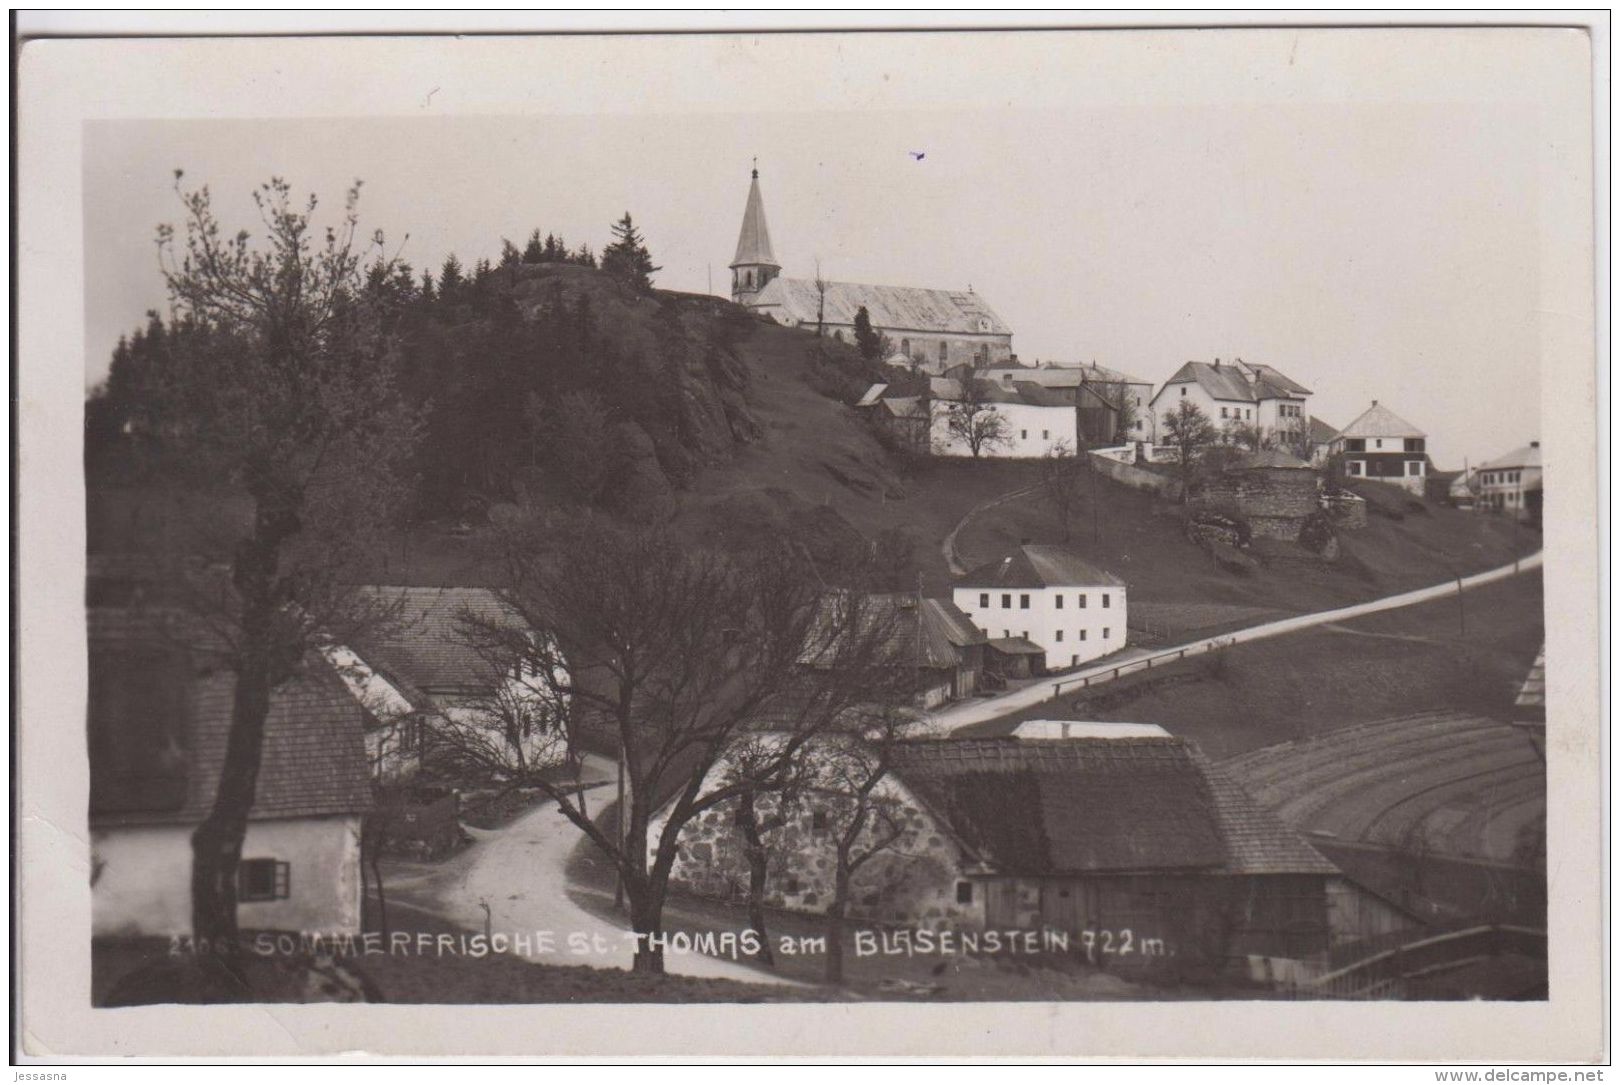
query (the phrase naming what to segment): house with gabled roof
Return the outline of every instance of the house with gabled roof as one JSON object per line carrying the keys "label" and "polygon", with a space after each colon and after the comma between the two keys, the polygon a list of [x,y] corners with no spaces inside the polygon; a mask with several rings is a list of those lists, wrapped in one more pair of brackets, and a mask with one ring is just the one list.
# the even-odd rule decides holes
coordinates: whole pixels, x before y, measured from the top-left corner
{"label": "house with gabled roof", "polygon": [[[96,936],[183,935],[191,932],[191,834],[214,806],[232,720],[235,676],[214,653],[198,648],[196,638],[173,635],[174,614],[121,607],[92,607],[88,613],[91,878],[92,929]],[[299,673],[273,691],[264,730],[262,759],[238,872],[239,923],[242,929],[355,934],[361,929],[361,827],[372,800],[361,706],[320,653],[310,653]]]}
{"label": "house with gabled roof", "polygon": [[1515,449],[1507,454],[1482,464],[1477,471],[1479,497],[1475,509],[1508,515],[1525,522],[1540,523],[1543,488],[1543,462],[1540,441],[1531,441],[1528,445]]}
{"label": "house with gabled roof", "polygon": [[[1153,725],[1075,724],[1067,737],[1043,720],[1006,738],[901,740],[889,750],[890,772],[879,784],[887,824],[902,829],[896,841],[855,872],[849,912],[856,920],[950,933],[957,952],[993,952],[986,934],[1038,933],[1037,944],[1067,961],[1122,967],[1162,965],[1249,969],[1254,960],[1320,962],[1335,939],[1337,868],[1199,752],[1194,744]],[[828,815],[843,798],[832,791],[811,791],[782,810],[769,844],[766,904],[808,912],[824,911],[831,897]],[[723,804],[694,820],[682,832],[671,880],[701,894],[726,897],[748,881],[735,814]]]}
{"label": "house with gabled roof", "polygon": [[[860,599],[862,624],[867,631],[882,630],[887,639],[880,649],[883,657],[914,672],[915,704],[920,708],[931,708],[976,693],[983,679],[987,638],[950,600],[924,597],[919,592],[865,593]],[[828,653],[824,638],[813,631],[799,661],[805,667],[823,666]],[[843,595],[836,593],[822,598],[819,619],[827,629],[837,622],[832,609]]]}
{"label": "house with gabled roof", "polygon": [[[468,728],[505,728],[512,714],[542,715],[550,698],[540,693],[545,685],[534,676],[517,673],[516,664],[506,664],[499,635],[543,636],[529,627],[520,612],[493,589],[475,587],[365,586],[359,593],[388,618],[347,648],[359,663],[350,672],[358,676],[374,674],[393,686],[404,699],[424,698],[428,703],[406,719],[415,730],[414,742],[402,735],[400,740],[420,758],[432,756],[435,732]],[[566,743],[556,728],[534,727],[522,735],[522,751],[526,765],[537,767],[560,762],[566,756]],[[522,713],[523,706],[532,706],[533,712]]]}
{"label": "house with gabled roof", "polygon": [[1398,486],[1419,497],[1424,496],[1429,463],[1425,433],[1373,399],[1371,406],[1335,436],[1330,445],[1331,454],[1342,457],[1346,477],[1363,478]]}
{"label": "house with gabled roof", "polygon": [[1195,403],[1217,429],[1253,428],[1263,442],[1294,446],[1302,444],[1306,436],[1310,390],[1269,365],[1244,362],[1240,357],[1224,364],[1218,357],[1213,363],[1187,361],[1155,394],[1150,405],[1156,440],[1164,433],[1164,419],[1184,402]]}
{"label": "house with gabled roof", "polygon": [[[1123,580],[1062,546],[1025,544],[960,576],[953,587],[953,602],[989,639],[991,657],[1024,658],[1034,666],[1012,666],[1013,674],[1070,668],[1126,647],[1127,588]],[[1041,652],[1037,660],[1028,660],[1032,648]]]}
{"label": "house with gabled roof", "polygon": [[1078,433],[1087,449],[1151,439],[1152,426],[1148,406],[1153,390],[1152,382],[1094,362],[1079,365],[1048,363],[1038,366],[1014,366],[992,367],[979,372],[982,379],[1009,389],[1016,383],[1031,383],[1062,396],[1078,409]]}
{"label": "house with gabled roof", "polygon": [[978,410],[992,412],[1001,419],[999,439],[983,443],[979,455],[998,458],[1040,458],[1063,450],[1073,454],[1078,448],[1078,411],[1066,393],[1029,382],[1015,381],[1010,385],[976,378],[971,388],[958,379],[932,377],[929,382],[930,451],[936,455],[958,457],[973,456],[972,444],[952,424],[953,415]]}

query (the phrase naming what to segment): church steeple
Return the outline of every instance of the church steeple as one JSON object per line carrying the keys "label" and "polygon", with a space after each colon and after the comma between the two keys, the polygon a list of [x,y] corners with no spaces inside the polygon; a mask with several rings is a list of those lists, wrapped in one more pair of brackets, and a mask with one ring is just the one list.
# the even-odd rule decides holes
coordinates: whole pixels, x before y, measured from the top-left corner
{"label": "church steeple", "polygon": [[756,158],[734,259],[730,265],[732,272],[732,299],[739,303],[747,305],[770,280],[778,275],[781,269],[773,253],[759,185]]}

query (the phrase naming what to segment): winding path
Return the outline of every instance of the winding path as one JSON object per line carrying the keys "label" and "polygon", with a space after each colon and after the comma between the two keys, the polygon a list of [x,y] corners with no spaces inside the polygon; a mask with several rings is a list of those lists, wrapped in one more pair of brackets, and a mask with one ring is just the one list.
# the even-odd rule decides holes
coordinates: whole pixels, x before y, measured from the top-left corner
{"label": "winding path", "polygon": [[954,704],[930,714],[931,728],[939,733],[950,733],[975,724],[989,721],[1056,698],[1065,692],[1098,685],[1153,666],[1169,664],[1190,655],[1219,650],[1235,645],[1445,598],[1459,592],[1495,582],[1542,566],[1543,554],[1539,551],[1502,567],[1423,588],[1344,607],[1310,613],[1264,623],[1148,653],[1124,656],[1047,681],[1039,682],[984,699]]}
{"label": "winding path", "polygon": [[983,512],[1037,491],[1045,485],[1042,481],[1032,485],[994,497],[971,508],[957,523],[942,541],[941,550],[950,573],[954,576],[964,575],[968,570],[959,560],[956,550],[956,540],[959,533],[974,517]]}

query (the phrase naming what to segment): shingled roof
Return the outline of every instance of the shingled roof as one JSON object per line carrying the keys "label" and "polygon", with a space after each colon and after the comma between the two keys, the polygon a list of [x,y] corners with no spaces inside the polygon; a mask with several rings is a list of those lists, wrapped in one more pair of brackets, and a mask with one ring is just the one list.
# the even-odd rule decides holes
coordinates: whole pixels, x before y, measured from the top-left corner
{"label": "shingled roof", "polygon": [[965,587],[1030,588],[1081,586],[1125,586],[1120,578],[1086,561],[1073,551],[1061,546],[1026,544],[995,560],[974,568],[957,580],[957,585]]}
{"label": "shingled roof", "polygon": [[817,321],[819,313],[826,324],[853,326],[858,309],[865,308],[874,327],[888,331],[904,331],[1010,335],[1012,331],[980,297],[972,292],[841,282],[828,282],[823,311],[817,285],[810,280],[779,277],[771,280],[751,304],[759,306],[780,306],[801,323]]}
{"label": "shingled roof", "polygon": [[735,268],[742,265],[759,264],[775,267],[779,266],[774,256],[760,190],[757,170],[754,170],[751,182],[735,255],[730,267]]}
{"label": "shingled roof", "polygon": [[1212,791],[1181,740],[1149,738],[1058,740],[1004,738],[977,740],[924,740],[900,744],[894,762],[896,775],[980,861],[1005,874],[1031,876],[1157,870],[1219,870],[1228,858],[1218,830]]}
{"label": "shingled roof", "polygon": [[382,607],[397,608],[386,629],[363,638],[351,647],[365,660],[427,693],[481,690],[493,687],[500,679],[494,668],[466,639],[467,620],[522,627],[522,618],[495,592],[488,588],[367,586],[360,592]]}
{"label": "shingled roof", "polygon": [[[371,803],[360,705],[324,658],[313,652],[306,658],[302,672],[273,692],[265,728],[262,759],[251,819],[272,819],[364,813]],[[207,815],[216,796],[231,724],[236,676],[224,667],[207,668],[205,660],[194,657],[190,663],[168,672],[187,688],[173,692],[185,709],[176,737],[183,750],[185,798],[175,808],[96,815],[96,825],[197,824]],[[90,611],[88,632],[92,666],[112,679],[112,686],[135,677],[118,671],[140,657],[119,654],[166,643],[153,622],[125,611],[99,608]],[[119,766],[98,766],[116,775]],[[116,696],[99,703],[116,706]]]}
{"label": "shingled roof", "polygon": [[[955,668],[961,660],[960,648],[986,643],[986,637],[951,600],[919,597],[916,593],[873,593],[862,599],[861,625],[867,630],[884,630],[887,638],[885,650],[888,657],[900,663],[930,669]],[[821,637],[813,633],[800,662],[813,665],[826,650]],[[839,596],[830,596],[822,600],[823,609],[817,620],[832,623],[840,620],[833,609]]]}
{"label": "shingled roof", "polygon": [[1334,874],[1336,868],[1248,795],[1228,774],[1212,765],[1188,741],[1176,737],[1045,739],[1008,738],[920,740],[900,744],[895,757],[895,775],[938,817],[974,856],[1000,873],[1027,876],[1173,870],[1229,874]]}
{"label": "shingled roof", "polygon": [[1347,426],[1336,436],[1350,438],[1382,437],[1393,438],[1421,438],[1427,436],[1424,432],[1374,400],[1371,406]]}
{"label": "shingled roof", "polygon": [[1265,399],[1298,399],[1312,394],[1309,390],[1268,365],[1237,362],[1223,366],[1189,360],[1166,383],[1165,388],[1179,383],[1195,382],[1215,400],[1255,403]]}

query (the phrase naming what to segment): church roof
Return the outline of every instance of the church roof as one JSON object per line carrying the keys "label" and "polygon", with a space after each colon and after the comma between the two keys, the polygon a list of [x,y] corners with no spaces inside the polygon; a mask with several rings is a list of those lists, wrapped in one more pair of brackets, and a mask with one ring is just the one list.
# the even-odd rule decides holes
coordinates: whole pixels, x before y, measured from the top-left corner
{"label": "church roof", "polygon": [[[888,332],[905,331],[1011,335],[1011,330],[979,296],[971,292],[840,282],[828,282],[823,322],[835,325],[853,325],[858,310],[864,306],[874,327]],[[758,306],[780,306],[800,323],[815,323],[820,300],[814,281],[781,277],[771,280],[752,303]],[[745,216],[745,236],[749,218]]]}
{"label": "church roof", "polygon": [[760,264],[779,267],[773,253],[756,170],[750,187],[734,259],[730,266],[734,268],[741,265]]}
{"label": "church roof", "polygon": [[1348,425],[1338,436],[1354,438],[1375,437],[1398,438],[1420,438],[1426,436],[1424,432],[1398,416],[1393,412],[1373,401],[1372,406]]}

